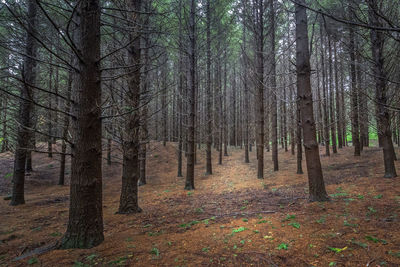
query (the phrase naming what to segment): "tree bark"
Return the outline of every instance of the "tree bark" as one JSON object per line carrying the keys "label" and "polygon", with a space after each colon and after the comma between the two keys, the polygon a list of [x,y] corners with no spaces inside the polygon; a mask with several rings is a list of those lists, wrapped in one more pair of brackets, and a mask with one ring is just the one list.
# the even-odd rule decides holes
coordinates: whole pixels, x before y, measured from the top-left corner
{"label": "tree bark", "polygon": [[274,171],[279,171],[278,156],[278,129],[277,98],[276,74],[275,43],[275,15],[276,17],[274,6],[274,0],[269,1],[270,6],[271,34],[271,91],[270,91],[272,106],[271,105],[272,113],[271,111],[272,143],[272,157],[274,168],[273,166]]}
{"label": "tree bark", "polygon": [[130,67],[127,74],[128,80],[128,89],[125,98],[127,107],[132,111],[127,115],[125,129],[123,135],[123,149],[122,184],[119,208],[117,213],[124,214],[137,213],[142,211],[138,204],[138,183],[140,172],[139,158],[140,138],[140,109],[141,71],[141,26],[140,14],[141,10],[141,0],[130,0],[127,6],[127,10],[134,10],[129,13],[130,22],[129,27],[131,30],[129,37],[131,45],[128,50],[128,63]]}
{"label": "tree bark", "polygon": [[99,63],[100,55],[100,7],[99,0],[83,0],[78,2],[74,19],[74,23],[78,23],[76,42],[80,52],[76,67],[79,71],[74,75],[77,79],[74,85],[72,112],[76,118],[72,120],[73,136],[71,175],[69,219],[66,233],[61,240],[61,248],[67,249],[72,248],[89,248],[97,246],[104,241],[103,228],[102,197],[102,148],[101,102],[100,67]]}
{"label": "tree bark", "polygon": [[311,70],[309,59],[310,58],[308,45],[309,47],[307,24],[307,17],[305,5],[305,0],[299,0],[299,4],[295,4],[296,32],[296,59],[297,79],[298,97],[300,104],[304,142],[309,184],[309,201],[326,201],[328,198],[325,188],[320,160],[318,144],[316,138],[316,133],[313,110],[313,104],[310,78]]}
{"label": "tree bark", "polygon": [[35,1],[28,1],[28,27],[25,46],[25,54],[22,73],[24,74],[22,78],[24,82],[21,89],[21,96],[18,119],[18,127],[16,141],[16,149],[14,157],[14,164],[13,181],[12,196],[10,204],[13,206],[23,204],[25,203],[24,195],[25,173],[27,149],[29,146],[31,137],[31,133],[33,106],[33,90],[31,86],[35,84],[36,76],[36,64],[37,44],[34,35],[36,30],[37,14],[37,5]]}
{"label": "tree bark", "polygon": [[188,100],[188,112],[187,145],[187,170],[185,186],[185,190],[192,190],[195,188],[194,183],[194,168],[195,138],[195,116],[196,98],[196,94],[195,90],[196,86],[195,76],[196,72],[196,29],[195,25],[196,7],[196,0],[191,0],[190,5],[189,28],[189,49],[188,53],[189,65],[189,73]]}
{"label": "tree bark", "polygon": [[207,61],[206,70],[207,74],[206,89],[206,145],[206,175],[212,175],[212,155],[211,151],[212,141],[212,103],[211,80],[211,19],[210,0],[207,0],[206,6],[207,26],[207,37],[206,35],[207,41]]}
{"label": "tree bark", "polygon": [[[387,104],[386,72],[384,68],[384,36],[382,32],[375,30],[370,30],[371,47],[374,66],[375,88],[376,107],[378,116],[377,119],[379,122],[380,127],[378,129],[381,135],[383,148],[384,167],[385,171],[384,178],[390,178],[397,177],[396,169],[394,164],[395,158],[395,154],[392,140],[389,111],[386,106]],[[377,26],[381,25],[380,20],[376,12],[378,9],[378,5],[376,0],[369,0],[368,2],[370,23]]]}
{"label": "tree bark", "polygon": [[[349,50],[351,63],[350,67],[351,85],[351,113],[352,135],[352,140],[354,148],[354,156],[360,156],[360,149],[359,128],[359,124],[358,101],[358,87],[356,79],[355,53],[355,42],[354,31],[353,26],[349,26],[349,37],[350,41],[349,46]],[[352,7],[348,7],[350,8],[349,12],[352,19],[354,17]]]}

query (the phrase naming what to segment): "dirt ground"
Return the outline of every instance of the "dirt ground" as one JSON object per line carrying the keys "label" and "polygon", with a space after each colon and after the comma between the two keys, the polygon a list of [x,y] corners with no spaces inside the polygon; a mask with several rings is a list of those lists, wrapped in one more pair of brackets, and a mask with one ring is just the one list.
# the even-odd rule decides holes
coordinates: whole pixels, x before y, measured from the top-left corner
{"label": "dirt ground", "polygon": [[[270,152],[266,152],[265,179],[256,179],[256,167],[255,152],[251,152],[251,164],[244,164],[244,151],[237,148],[229,148],[229,156],[223,158],[223,165],[218,165],[217,151],[213,155],[213,175],[205,176],[204,150],[199,151],[195,182],[196,190],[184,191],[184,178],[176,178],[176,144],[170,143],[165,147],[158,143],[151,143],[148,156],[147,185],[140,187],[140,205],[144,212],[134,215],[115,215],[118,208],[121,182],[120,175],[120,165],[116,163],[110,167],[105,164],[103,169],[104,185],[103,195],[105,241],[96,248],[85,250],[57,250],[15,261],[16,257],[59,240],[65,231],[68,217],[69,186],[57,186],[59,164],[57,155],[52,160],[45,154],[34,154],[34,171],[26,180],[26,205],[15,207],[8,206],[9,202],[0,198],[0,266],[221,266],[400,266],[400,178],[383,179],[382,152],[377,148],[367,148],[358,159],[353,156],[353,148],[340,149],[339,153],[330,157],[321,156],[326,186],[332,201],[325,203],[308,203],[307,198],[307,175],[296,175],[296,157],[289,152],[279,151],[280,172],[273,172]],[[5,197],[10,192],[12,165],[12,154],[0,154],[0,194]],[[395,165],[400,175],[400,161]],[[121,157],[115,151],[115,158]],[[325,149],[321,146],[321,155]]]}

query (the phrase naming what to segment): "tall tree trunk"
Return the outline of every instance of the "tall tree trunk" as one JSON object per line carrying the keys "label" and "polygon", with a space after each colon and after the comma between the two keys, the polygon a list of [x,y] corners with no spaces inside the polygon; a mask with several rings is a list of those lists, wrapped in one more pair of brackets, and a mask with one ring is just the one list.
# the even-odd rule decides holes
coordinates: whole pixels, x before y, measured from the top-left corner
{"label": "tall tree trunk", "polygon": [[324,43],[323,30],[321,26],[320,29],[320,41],[321,57],[322,79],[322,83],[323,105],[323,127],[325,150],[325,154],[330,157],[330,150],[329,145],[330,147],[329,126],[329,119],[327,95],[326,77],[325,60],[324,56],[325,54]]}
{"label": "tall tree trunk", "polygon": [[334,96],[333,75],[333,66],[332,53],[331,38],[328,34],[328,44],[329,54],[328,52],[329,58],[329,98],[330,118],[330,128],[332,144],[332,149],[333,153],[337,153],[336,129],[335,124],[336,126],[335,119],[335,113]]}
{"label": "tall tree trunk", "polygon": [[125,129],[123,135],[123,155],[122,178],[122,184],[119,208],[118,213],[122,214],[137,213],[142,211],[138,204],[138,183],[140,172],[139,158],[140,138],[140,108],[141,72],[141,29],[139,25],[141,25],[140,15],[141,9],[141,0],[130,0],[127,6],[127,10],[134,10],[129,12],[130,24],[130,28],[132,32],[128,33],[131,45],[128,50],[128,63],[130,67],[127,74],[128,80],[128,89],[125,98],[126,104],[132,112],[127,115]]}
{"label": "tall tree trunk", "polygon": [[206,89],[206,175],[212,175],[212,155],[211,151],[212,141],[212,103],[211,80],[211,16],[210,1],[212,0],[207,0],[206,6],[207,26],[207,37],[206,35],[207,41],[207,61],[206,70],[207,74]]}
{"label": "tall tree trunk", "polygon": [[326,201],[328,198],[325,188],[320,160],[318,144],[316,138],[316,133],[313,110],[313,104],[310,78],[311,70],[309,59],[310,58],[308,45],[309,47],[307,24],[307,17],[305,5],[305,0],[298,0],[300,3],[295,5],[296,30],[296,57],[297,79],[298,96],[300,104],[304,142],[309,184],[309,197],[310,201]]}
{"label": "tall tree trunk", "polygon": [[[395,161],[395,154],[392,139],[391,132],[389,111],[386,106],[387,104],[386,72],[384,68],[384,36],[382,32],[375,30],[370,30],[371,46],[374,66],[375,88],[376,107],[378,116],[377,119],[379,122],[380,127],[378,129],[381,135],[383,148],[384,166],[385,171],[384,178],[390,178],[397,177],[394,161]],[[381,26],[380,19],[377,14],[378,5],[376,0],[368,0],[369,10],[369,17],[370,23],[377,26]]]}
{"label": "tall tree trunk", "polygon": [[78,72],[73,76],[77,77],[73,95],[72,113],[76,118],[72,120],[73,134],[73,144],[72,151],[70,196],[69,219],[67,229],[61,241],[61,247],[65,249],[74,248],[89,248],[97,246],[104,240],[103,229],[102,194],[102,140],[101,109],[100,105],[101,101],[100,66],[99,62],[100,56],[100,5],[99,0],[83,0],[78,2],[74,22],[78,23],[76,42],[80,52],[79,56],[80,60],[76,59]]}
{"label": "tall tree trunk", "polygon": [[243,67],[242,73],[243,77],[244,102],[244,122],[245,128],[244,133],[244,137],[245,159],[245,163],[249,163],[249,134],[250,128],[249,130],[250,119],[249,98],[248,85],[247,66],[248,68],[247,61],[247,56],[246,52],[247,52],[246,46],[247,48],[246,31],[246,27],[243,27],[243,49],[242,53]]}
{"label": "tall tree trunk", "polygon": [[24,83],[22,86],[20,95],[21,95],[18,118],[18,126],[16,142],[16,149],[14,157],[14,164],[13,181],[12,196],[10,204],[14,206],[26,203],[25,202],[24,195],[25,173],[26,156],[31,137],[30,129],[32,125],[33,101],[33,91],[31,86],[35,84],[36,76],[36,63],[37,45],[34,36],[36,30],[37,14],[37,5],[35,1],[28,1],[28,26],[25,47],[25,52],[23,72],[23,78]]}
{"label": "tall tree trunk", "polygon": [[[143,33],[144,45],[144,51],[143,55],[144,57],[144,61],[143,80],[141,96],[142,100],[141,121],[140,134],[139,163],[140,167],[139,180],[139,185],[144,185],[147,183],[146,178],[146,171],[147,149],[147,145],[149,136],[148,129],[148,106],[147,102],[149,101],[150,79],[149,77],[150,65],[149,55],[150,43],[150,37],[148,33]],[[145,12],[151,12],[150,7],[150,2],[148,1],[144,4]],[[150,18],[147,15],[145,22],[144,27],[148,27],[149,22]],[[147,31],[147,28],[144,29]]]}
{"label": "tall tree trunk", "polygon": [[[354,148],[354,156],[360,156],[360,150],[359,129],[359,125],[358,102],[358,87],[356,79],[355,53],[355,43],[354,30],[353,26],[349,26],[349,37],[350,41],[349,45],[349,49],[351,64],[350,68],[351,78],[351,113],[352,135],[352,140]],[[350,17],[352,18],[354,17],[352,8],[350,5],[349,9]]]}
{"label": "tall tree trunk", "polygon": [[338,137],[338,147],[341,148],[343,147],[343,138],[342,133],[343,135],[341,118],[342,118],[341,112],[342,112],[340,104],[339,86],[338,73],[338,64],[337,45],[336,40],[333,44],[335,62],[334,62],[335,82],[335,90],[336,110],[336,122]]}
{"label": "tall tree trunk", "polygon": [[[65,183],[65,176],[66,158],[67,146],[66,141],[68,140],[69,120],[69,116],[64,114],[64,118],[62,132],[63,130],[62,136],[61,153],[59,177],[58,185],[64,185]],[[64,108],[65,112],[69,113],[70,111],[70,103],[72,86],[73,74],[72,70],[70,70],[68,74],[67,89],[67,98],[64,102]]]}
{"label": "tall tree trunk", "polygon": [[297,124],[296,131],[296,135],[297,153],[297,174],[303,174],[302,163],[302,128],[301,115],[301,111],[300,102],[298,98],[296,105],[297,117],[296,116],[297,121],[296,126]]}
{"label": "tall tree trunk", "polygon": [[272,109],[271,115],[272,115],[271,119],[272,135],[272,157],[274,168],[273,166],[274,171],[279,171],[278,158],[278,134],[277,103],[277,96],[276,75],[275,42],[275,15],[276,17],[274,6],[274,0],[269,1],[270,6],[271,34],[271,89],[271,93],[270,91],[272,105],[271,109]]}
{"label": "tall tree trunk", "polygon": [[187,144],[188,149],[187,152],[187,170],[185,186],[185,190],[192,190],[195,188],[194,183],[194,168],[195,138],[195,118],[196,96],[196,91],[195,93],[196,85],[195,77],[196,71],[196,29],[195,25],[196,9],[196,0],[191,0],[190,4],[189,27],[189,49],[188,53],[189,65],[189,73],[188,100],[188,111]]}

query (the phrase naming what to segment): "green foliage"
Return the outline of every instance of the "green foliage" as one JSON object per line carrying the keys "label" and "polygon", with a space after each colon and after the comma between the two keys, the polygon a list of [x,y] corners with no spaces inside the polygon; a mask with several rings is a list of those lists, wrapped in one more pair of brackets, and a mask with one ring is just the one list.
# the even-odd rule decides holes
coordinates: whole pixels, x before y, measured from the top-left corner
{"label": "green foliage", "polygon": [[160,250],[159,252],[158,248],[154,247],[155,248],[151,248],[153,249],[149,252],[152,254],[158,257],[160,254]]}
{"label": "green foliage", "polygon": [[32,265],[38,263],[38,259],[34,257],[32,259],[31,257],[28,261],[28,265]]}
{"label": "green foliage", "polygon": [[331,262],[330,261],[329,266],[336,266],[338,264],[335,262]]}
{"label": "green foliage", "polygon": [[387,253],[390,255],[394,256],[398,258],[400,258],[400,251],[396,252],[392,252],[391,250]]}
{"label": "green foliage", "polygon": [[324,224],[326,220],[326,215],[324,215],[319,218],[321,219],[317,219],[316,222],[320,224]]}
{"label": "green foliage", "polygon": [[91,265],[83,263],[79,261],[75,261],[73,267],[88,267]]}
{"label": "green foliage", "polygon": [[125,257],[121,257],[116,260],[112,261],[111,261],[107,264],[112,265],[116,265],[120,266],[125,265],[128,258],[129,257],[123,256]]}
{"label": "green foliage", "polygon": [[57,237],[62,235],[62,233],[58,232],[54,232],[50,234],[52,237]]}
{"label": "green foliage", "polygon": [[296,216],[292,214],[288,214],[285,219],[282,220],[282,222],[288,221],[296,218]]}
{"label": "green foliage", "polygon": [[359,226],[356,224],[352,224],[350,223],[346,220],[344,220],[344,226],[355,227]]}
{"label": "green foliage", "polygon": [[349,247],[345,246],[347,247],[342,248],[328,247],[328,249],[336,253],[340,253],[347,249]]}
{"label": "green foliage", "polygon": [[288,224],[288,225],[292,226],[297,229],[301,228],[300,227],[300,224],[297,222],[293,222]]}
{"label": "green foliage", "polygon": [[193,221],[186,224],[182,224],[178,226],[180,227],[185,228],[191,228],[192,226],[200,223],[200,221]]}
{"label": "green foliage", "polygon": [[358,241],[354,240],[352,240],[351,243],[359,246],[363,248],[367,248],[368,246],[368,244]]}
{"label": "green foliage", "polygon": [[209,252],[209,247],[205,247],[201,249],[203,250],[201,251],[205,252]]}
{"label": "green foliage", "polygon": [[374,196],[374,199],[380,199],[384,196],[382,194],[378,194],[380,195]]}
{"label": "green foliage", "polygon": [[375,243],[378,243],[379,242],[383,244],[387,244],[387,241],[386,240],[377,238],[373,236],[368,235],[364,237],[366,238],[365,239],[369,241],[371,241]]}
{"label": "green foliage", "polygon": [[194,211],[199,214],[204,213],[204,210],[202,208],[198,208]]}
{"label": "green foliage", "polygon": [[8,173],[4,175],[4,179],[8,179],[12,177],[13,175],[13,173]]}
{"label": "green foliage", "polygon": [[233,229],[232,233],[238,233],[246,230],[248,229],[244,227],[240,227],[236,229]]}
{"label": "green foliage", "polygon": [[287,250],[288,248],[288,244],[284,243],[282,243],[278,245],[277,249],[280,250]]}

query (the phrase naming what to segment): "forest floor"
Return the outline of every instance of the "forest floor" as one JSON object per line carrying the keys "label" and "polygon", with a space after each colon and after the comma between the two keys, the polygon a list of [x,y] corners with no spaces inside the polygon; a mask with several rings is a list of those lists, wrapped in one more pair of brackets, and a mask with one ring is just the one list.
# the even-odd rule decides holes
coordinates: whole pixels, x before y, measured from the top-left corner
{"label": "forest floor", "polygon": [[[217,164],[217,151],[213,155],[213,175],[205,176],[204,150],[200,151],[195,173],[195,191],[184,191],[184,178],[176,178],[176,144],[168,143],[165,148],[159,143],[151,142],[148,156],[147,185],[140,187],[140,205],[144,212],[133,215],[119,215],[114,213],[118,210],[121,181],[119,164],[103,167],[104,180],[103,203],[105,241],[97,247],[86,250],[55,250],[18,261],[12,260],[34,249],[58,241],[65,231],[68,218],[69,186],[56,186],[59,168],[58,156],[51,159],[45,154],[34,154],[34,171],[26,180],[26,205],[11,207],[7,201],[0,199],[0,266],[24,266],[28,264],[35,266],[214,266],[222,265],[235,266],[400,266],[400,179],[383,179],[382,152],[377,148],[367,148],[358,159],[354,157],[352,148],[345,148],[330,157],[321,156],[327,190],[332,201],[324,203],[308,203],[307,198],[307,175],[296,175],[296,157],[289,152],[279,151],[280,172],[273,172],[270,152],[266,152],[265,179],[256,179],[256,167],[255,152],[250,153],[251,164],[244,164],[244,152],[238,148],[229,148],[229,157],[224,157],[222,166]],[[5,196],[10,192],[12,165],[12,154],[0,154],[0,194]],[[396,162],[397,169],[400,174],[400,162]],[[325,149],[321,147],[321,155]]]}

